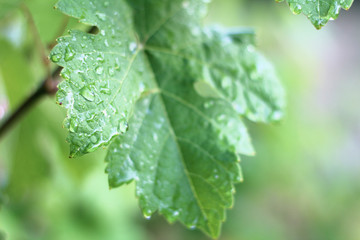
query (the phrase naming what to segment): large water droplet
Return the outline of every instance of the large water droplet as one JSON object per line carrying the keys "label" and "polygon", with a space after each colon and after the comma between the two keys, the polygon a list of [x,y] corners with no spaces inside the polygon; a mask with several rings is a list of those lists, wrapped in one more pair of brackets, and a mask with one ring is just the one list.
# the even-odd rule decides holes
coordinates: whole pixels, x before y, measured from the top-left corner
{"label": "large water droplet", "polygon": [[83,87],[80,91],[80,95],[83,97],[87,100],[92,102],[93,100],[94,102],[95,97],[94,95],[88,87]]}
{"label": "large water droplet", "polygon": [[51,61],[56,62],[60,61],[60,60],[62,57],[62,55],[58,53],[59,54],[52,54],[50,57]]}
{"label": "large water droplet", "polygon": [[96,12],[95,14],[100,20],[105,21],[106,19],[106,15],[104,13]]}
{"label": "large water droplet", "polygon": [[120,132],[124,133],[125,132],[128,130],[128,123],[125,121],[124,121],[120,123],[119,128]]}
{"label": "large water droplet", "polygon": [[95,71],[97,74],[102,74],[103,72],[103,67],[100,66],[96,68]]}
{"label": "large water droplet", "polygon": [[143,212],[144,217],[148,220],[151,218],[152,212],[150,209],[144,209]]}
{"label": "large water droplet", "polygon": [[302,6],[299,4],[291,4],[290,7],[293,13],[297,15],[301,13],[302,11]]}
{"label": "large water droplet", "polygon": [[75,51],[70,45],[66,48],[65,53],[65,58],[64,56],[65,61],[69,61],[73,59],[75,55]]}
{"label": "large water droplet", "polygon": [[137,47],[137,44],[135,42],[131,42],[129,46],[129,50],[132,52],[136,52],[135,51]]}
{"label": "large water droplet", "polygon": [[90,141],[94,144],[96,144],[98,141],[97,137],[94,135],[92,137],[91,135]]}
{"label": "large water droplet", "polygon": [[68,70],[67,68],[63,70],[60,75],[61,75],[61,78],[62,76],[65,80],[69,80],[70,78],[70,74],[71,74],[70,70]]}
{"label": "large water droplet", "polygon": [[78,125],[76,121],[71,119],[70,118],[69,131],[71,132],[75,132],[77,129]]}
{"label": "large water droplet", "polygon": [[172,215],[175,217],[179,215],[179,211],[174,211]]}

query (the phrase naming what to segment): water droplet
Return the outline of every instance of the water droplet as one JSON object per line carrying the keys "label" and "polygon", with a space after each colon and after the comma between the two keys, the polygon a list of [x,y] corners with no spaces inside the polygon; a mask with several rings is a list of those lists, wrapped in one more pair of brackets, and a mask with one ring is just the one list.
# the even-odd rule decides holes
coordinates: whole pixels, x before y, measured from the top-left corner
{"label": "water droplet", "polygon": [[80,95],[86,99],[86,100],[90,101],[94,101],[95,97],[94,95],[88,87],[83,87],[80,91]]}
{"label": "water droplet", "polygon": [[70,45],[66,48],[65,52],[65,56],[64,58],[66,62],[67,62],[73,59],[75,55],[75,51]]}
{"label": "water droplet", "polygon": [[134,52],[136,50],[137,46],[138,45],[134,42],[131,42],[129,46],[129,50],[132,52]]}
{"label": "water droplet", "polygon": [[226,118],[227,117],[223,114],[220,115],[216,118],[218,122],[224,122],[224,121]]}
{"label": "water droplet", "polygon": [[51,61],[56,62],[60,61],[60,60],[62,57],[62,55],[60,54],[52,54],[50,57]]}
{"label": "water droplet", "polygon": [[227,88],[231,87],[232,83],[232,81],[230,77],[224,77],[222,80],[221,85],[223,88]]}
{"label": "water droplet", "polygon": [[103,73],[103,67],[100,66],[96,68],[95,71],[98,75],[99,73],[99,75]]}
{"label": "water droplet", "polygon": [[94,144],[96,144],[98,141],[97,137],[93,135],[92,137],[91,135],[90,141]]}
{"label": "water droplet", "polygon": [[149,220],[151,218],[152,212],[150,209],[145,209],[143,210],[143,214],[145,218],[145,219]]}
{"label": "water droplet", "polygon": [[207,109],[213,106],[214,105],[214,101],[207,101],[209,102],[205,102],[204,107]]}
{"label": "water droplet", "polygon": [[102,93],[109,95],[111,94],[111,90],[107,88],[101,88],[100,91]]}
{"label": "water droplet", "polygon": [[62,76],[65,80],[69,80],[70,78],[70,74],[71,74],[69,70],[67,68],[62,71],[61,72],[60,76],[61,74],[61,78]]}
{"label": "water droplet", "polygon": [[154,131],[153,135],[153,139],[156,143],[158,140],[158,136]]}
{"label": "water droplet", "polygon": [[297,15],[301,13],[302,11],[302,6],[299,4],[291,4],[290,7],[293,13]]}
{"label": "water droplet", "polygon": [[108,70],[109,75],[112,76],[114,75],[114,68],[110,67]]}
{"label": "water droplet", "polygon": [[145,86],[143,82],[140,82],[139,84],[139,88],[140,92],[143,92],[145,90]]}
{"label": "water droplet", "polygon": [[105,21],[106,19],[106,15],[104,13],[96,12],[95,14],[100,20]]}
{"label": "water droplet", "polygon": [[75,120],[71,120],[70,118],[69,131],[71,132],[75,132],[77,130],[77,126],[78,126],[76,121]]}
{"label": "water droplet", "polygon": [[128,123],[126,121],[122,121],[119,126],[119,128],[120,132],[124,133],[125,132],[128,130]]}
{"label": "water droplet", "polygon": [[109,44],[106,38],[104,41],[105,46],[108,47],[109,47]]}
{"label": "water droplet", "polygon": [[114,67],[115,67],[115,70],[120,71],[121,70],[119,64],[116,63]]}
{"label": "water droplet", "polygon": [[104,54],[102,53],[101,53],[97,56],[96,60],[102,63],[105,62]]}

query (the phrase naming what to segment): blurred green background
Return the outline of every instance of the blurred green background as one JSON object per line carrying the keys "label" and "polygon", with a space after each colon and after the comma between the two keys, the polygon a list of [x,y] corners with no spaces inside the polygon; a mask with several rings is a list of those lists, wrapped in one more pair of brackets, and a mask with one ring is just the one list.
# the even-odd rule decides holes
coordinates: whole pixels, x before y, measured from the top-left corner
{"label": "blurred green background", "polygon": [[[288,107],[285,119],[276,126],[248,124],[257,153],[256,157],[242,159],[245,182],[238,185],[234,209],[228,211],[227,221],[223,225],[221,240],[306,239],[344,239],[355,240],[360,239],[360,146],[360,70],[359,66],[360,60],[360,3],[356,0],[351,10],[341,12],[339,19],[330,23],[318,32],[304,16],[294,16],[285,4],[277,4],[270,0],[212,0],[205,23],[210,25],[241,26],[252,26],[256,29],[258,47],[274,64],[287,90]],[[66,131],[61,127],[66,111],[56,105],[53,97],[44,99],[14,128],[0,142],[0,200],[3,204],[0,211],[0,240],[85,239],[164,240],[209,239],[199,231],[186,229],[178,223],[170,225],[160,216],[153,216],[151,220],[145,220],[138,207],[133,184],[109,191],[105,172],[104,150],[76,159],[67,158],[69,149],[65,141]],[[45,74],[40,57],[34,46],[34,39],[22,12],[18,7],[19,0],[0,0],[0,119],[4,117],[5,112],[15,108],[36,86]],[[32,13],[43,42],[50,45],[59,34],[60,26],[68,20],[52,8],[54,1],[28,0],[26,4]],[[84,28],[71,19],[68,27]]]}

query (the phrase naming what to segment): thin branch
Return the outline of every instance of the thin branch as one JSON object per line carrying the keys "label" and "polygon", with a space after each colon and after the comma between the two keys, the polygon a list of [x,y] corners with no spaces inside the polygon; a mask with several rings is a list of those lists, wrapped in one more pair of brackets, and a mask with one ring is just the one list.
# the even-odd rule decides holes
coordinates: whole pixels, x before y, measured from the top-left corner
{"label": "thin branch", "polygon": [[38,50],[47,73],[48,77],[52,76],[51,75],[50,62],[48,58],[47,50],[46,46],[42,43],[40,35],[35,23],[34,19],[30,10],[25,3],[21,3],[21,8],[28,22],[29,28],[33,36],[34,42],[35,40],[36,47]]}
{"label": "thin branch", "polygon": [[57,78],[59,75],[62,69],[62,67],[57,67],[52,73],[50,77],[44,79],[37,89],[26,99],[23,102],[19,107],[0,124],[0,139],[11,127],[14,124],[30,109],[36,104],[39,99],[46,95],[53,95],[58,91],[57,87],[58,81],[54,81],[53,79]]}

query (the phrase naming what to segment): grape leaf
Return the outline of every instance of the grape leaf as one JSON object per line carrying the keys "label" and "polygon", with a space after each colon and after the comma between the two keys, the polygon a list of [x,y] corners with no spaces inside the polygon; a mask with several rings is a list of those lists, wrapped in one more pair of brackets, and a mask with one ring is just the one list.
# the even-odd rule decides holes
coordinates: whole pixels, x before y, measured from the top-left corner
{"label": "grape leaf", "polygon": [[69,15],[79,18],[81,22],[87,23],[98,26],[101,30],[100,34],[92,35],[78,31],[71,31],[70,35],[58,39],[58,44],[52,51],[50,59],[65,68],[60,74],[65,80],[59,86],[59,90],[57,94],[57,101],[68,109],[68,115],[64,125],[70,130],[68,139],[71,147],[71,156],[79,156],[87,152],[92,152],[100,146],[108,144],[113,137],[126,131],[129,116],[132,111],[134,103],[146,85],[143,79],[149,78],[143,73],[144,65],[144,56],[136,49],[136,39],[132,28],[131,11],[127,5],[120,1],[107,2],[97,1],[59,1],[56,7]]}
{"label": "grape leaf", "polygon": [[[291,10],[294,14],[298,14],[302,13],[308,17],[308,18],[317,29],[319,29],[325,25],[329,20],[337,18],[340,12],[341,8],[348,10],[351,6],[354,0],[286,0],[289,5]],[[275,0],[278,2],[283,2],[283,0]]]}
{"label": "grape leaf", "polygon": [[206,11],[206,2],[196,0],[182,1],[178,0],[158,1],[145,0],[130,1],[61,0],[56,6],[62,11],[100,29],[99,34],[93,35],[75,31],[59,39],[59,43],[52,51],[50,59],[64,67],[62,74],[65,80],[60,84],[57,98],[69,111],[64,125],[70,130],[68,140],[71,145],[71,155],[76,156],[93,151],[100,146],[110,144],[106,161],[110,187],[116,187],[136,180],[136,192],[145,216],[149,216],[159,210],[170,222],[178,220],[190,228],[196,227],[213,237],[219,236],[221,223],[225,218],[225,210],[233,205],[234,184],[242,180],[239,162],[239,154],[253,155],[254,151],[246,128],[243,122],[244,118],[254,121],[267,122],[277,121],[281,118],[284,105],[284,93],[272,67],[262,55],[255,50],[252,33],[202,27],[201,20]]}

